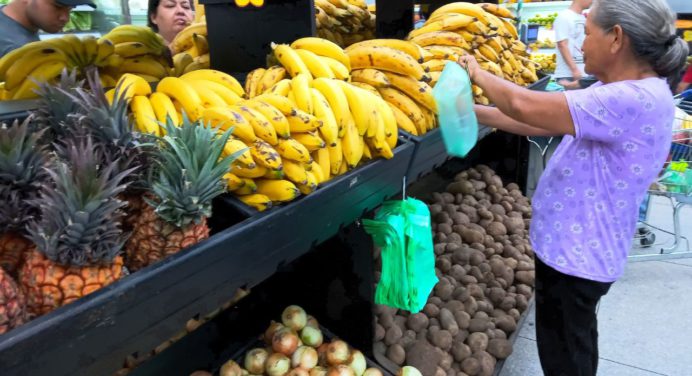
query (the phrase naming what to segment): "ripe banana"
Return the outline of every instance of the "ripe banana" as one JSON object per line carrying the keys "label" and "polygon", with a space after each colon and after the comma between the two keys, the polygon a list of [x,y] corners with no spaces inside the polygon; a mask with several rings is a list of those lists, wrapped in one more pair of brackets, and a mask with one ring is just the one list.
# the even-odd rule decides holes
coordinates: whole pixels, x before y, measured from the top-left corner
{"label": "ripe banana", "polygon": [[330,145],[335,144],[338,139],[339,126],[338,125],[332,109],[327,100],[321,92],[314,88],[310,88],[316,118],[322,122],[322,125],[319,129],[321,135],[325,142]]}
{"label": "ripe banana", "polygon": [[433,20],[442,14],[449,13],[454,13],[463,14],[478,19],[480,22],[487,23],[486,13],[484,9],[479,6],[475,4],[462,2],[457,2],[453,3],[447,4],[437,9],[431,14],[429,19]]}
{"label": "ripe banana", "polygon": [[310,75],[302,74],[298,74],[293,77],[291,83],[291,87],[293,94],[295,97],[295,102],[298,108],[303,111],[309,114],[313,114],[313,108],[312,97],[310,91],[310,83],[312,79]]}
{"label": "ripe banana", "polygon": [[403,52],[411,56],[415,60],[421,64],[423,61],[423,53],[418,45],[407,41],[396,39],[372,39],[353,44],[346,48],[347,52],[359,47],[374,46],[386,46]]}
{"label": "ripe banana", "polygon": [[148,98],[145,96],[138,95],[133,97],[130,106],[137,130],[141,132],[156,135],[160,135],[159,127],[154,110]]}
{"label": "ripe banana", "polygon": [[242,182],[243,182],[242,186],[234,190],[233,193],[239,197],[243,197],[242,196],[254,194],[257,190],[257,186],[254,180],[249,178],[241,178]]}
{"label": "ripe banana", "polygon": [[171,99],[166,95],[160,92],[155,92],[150,95],[149,98],[158,122],[163,124],[167,124],[170,117],[170,120],[173,124],[178,125],[181,123],[181,119],[179,119],[174,105]]}
{"label": "ripe banana", "polygon": [[419,35],[411,39],[411,41],[423,47],[433,45],[439,45],[459,47],[465,49],[471,48],[461,35],[454,32],[446,31],[436,31]]}
{"label": "ripe banana", "polygon": [[364,136],[370,127],[376,127],[376,124],[379,120],[379,115],[374,107],[374,104],[368,102],[368,97],[364,96],[364,91],[345,82],[338,81],[342,87],[343,91],[346,95],[351,112],[359,135]]}
{"label": "ripe banana", "polygon": [[412,120],[402,111],[396,106],[388,102],[387,103],[395,117],[398,127],[404,131],[416,136],[420,135],[418,130]]}
{"label": "ripe banana", "polygon": [[306,195],[311,193],[315,191],[319,183],[317,179],[313,173],[309,171],[306,171],[306,175],[307,181],[305,184],[296,184],[297,188],[299,189],[301,193]]}
{"label": "ripe banana", "polygon": [[290,137],[290,125],[285,115],[275,107],[261,100],[252,99],[244,102],[243,104],[257,111],[261,114],[270,122],[276,133],[277,137],[286,138]]}
{"label": "ripe banana", "polygon": [[228,105],[232,105],[236,104],[242,100],[237,94],[229,89],[225,86],[216,82],[212,81],[204,80],[185,80],[188,82],[194,82],[196,90],[205,90],[213,92],[217,95]]}
{"label": "ripe banana", "polygon": [[318,55],[334,59],[342,64],[350,71],[350,60],[342,48],[330,41],[322,38],[310,37],[305,37],[292,42],[291,47],[295,49],[301,49],[310,51]]}
{"label": "ripe banana", "polygon": [[420,28],[414,30],[409,33],[409,39],[411,39],[426,33],[441,31],[455,31],[463,28],[476,21],[477,18],[461,14],[451,13],[447,13],[442,16],[428,22]]}
{"label": "ripe banana", "polygon": [[287,139],[280,139],[276,147],[276,151],[280,154],[282,158],[304,163],[308,163],[312,160],[309,152],[305,146],[304,146],[296,140],[291,138]]}
{"label": "ripe banana", "polygon": [[145,79],[140,76],[134,74],[126,73],[121,76],[116,85],[118,91],[122,94],[126,100],[129,100],[136,95],[146,96],[152,93],[151,86]]}
{"label": "ripe banana", "polygon": [[352,81],[354,82],[351,82],[351,85],[358,87],[374,94],[379,97],[380,95],[377,89],[377,88],[365,83]]}
{"label": "ripe banana", "polygon": [[503,18],[500,18],[500,20],[503,24],[505,30],[510,33],[511,37],[515,40],[519,40],[518,32],[515,25],[511,22]]}
{"label": "ripe banana", "polygon": [[247,94],[248,98],[252,98],[258,94],[257,91],[260,81],[267,69],[261,68],[257,68],[248,73],[246,78],[245,83],[244,89]]}
{"label": "ripe banana", "polygon": [[262,76],[257,87],[255,95],[258,95],[264,93],[286,77],[287,73],[286,69],[279,65],[275,65],[267,69]]}
{"label": "ripe banana", "polygon": [[226,184],[227,190],[232,191],[233,191],[242,187],[245,183],[245,181],[234,174],[229,172],[229,173],[224,174],[223,178],[226,180]]}
{"label": "ripe banana", "polygon": [[192,121],[198,120],[204,108],[200,97],[194,89],[183,79],[174,77],[166,77],[161,80],[157,86],[157,91],[165,94],[179,102],[187,115]]}
{"label": "ripe banana", "polygon": [[157,60],[150,55],[145,55],[132,58],[126,58],[120,66],[121,72],[125,72],[137,74],[144,74],[160,78],[168,76],[168,69],[165,67]]}
{"label": "ripe banana", "polygon": [[275,84],[267,91],[264,92],[278,95],[279,96],[286,97],[290,91],[291,89],[291,79],[286,78],[281,80]]}
{"label": "ripe banana", "polygon": [[64,61],[55,60],[47,62],[44,64],[39,66],[32,71],[30,73],[18,87],[12,90],[3,89],[6,93],[5,95],[10,99],[16,100],[21,99],[26,99],[38,97],[36,91],[38,88],[38,83],[51,81],[60,75],[66,65]]}
{"label": "ripe banana", "polygon": [[251,151],[243,141],[233,138],[229,138],[224,146],[221,156],[223,158],[236,154],[236,159],[235,157],[234,163],[239,163],[246,167],[251,169],[256,166],[255,160],[253,158]]}
{"label": "ripe banana", "polygon": [[[323,60],[330,68],[336,79],[343,80],[347,80],[350,76],[350,68],[338,61],[334,59],[327,57],[320,56],[321,60]],[[349,65],[350,67],[350,62]]]}
{"label": "ripe banana", "polygon": [[[313,161],[309,166],[309,172],[315,177],[317,184],[320,184],[328,179],[328,177],[325,177],[321,168],[317,162],[316,162],[313,157]],[[322,148],[327,152],[326,149]]]}
{"label": "ripe banana", "polygon": [[311,73],[301,58],[291,46],[284,44],[276,44],[272,43],[273,52],[275,57],[288,72],[292,78],[301,73],[306,74],[312,77]]}
{"label": "ripe banana", "polygon": [[398,90],[393,88],[380,88],[379,90],[384,100],[394,105],[407,115],[414,123],[419,134],[424,134],[428,127],[420,107],[410,97]]}
{"label": "ripe banana", "polygon": [[237,96],[244,97],[245,95],[245,91],[238,81],[232,76],[220,71],[209,69],[202,69],[186,73],[179,78],[184,80],[189,79],[195,79],[212,81],[223,85],[234,92]]}
{"label": "ripe banana", "polygon": [[194,45],[196,49],[200,55],[209,54],[209,48],[208,41],[206,37],[206,36],[207,35],[194,33],[192,36],[192,40]]}
{"label": "ripe banana", "polygon": [[278,139],[276,131],[270,122],[258,111],[244,105],[232,107],[244,116],[249,122],[251,124],[255,134],[260,139],[273,146],[278,144]]}
{"label": "ripe banana", "polygon": [[[37,41],[22,46],[7,53],[0,58],[0,82],[5,82],[7,78],[6,76],[7,70],[15,64],[15,62],[30,52],[34,50],[41,50],[46,47],[46,43],[41,42]],[[50,41],[48,45],[51,45]]]}
{"label": "ripe banana", "polygon": [[424,82],[417,81],[407,76],[398,75],[394,73],[387,73],[387,77],[392,84],[392,86],[398,89],[431,111],[437,114],[437,105],[433,96],[431,86]]}
{"label": "ripe banana", "polygon": [[339,175],[343,162],[343,150],[340,138],[335,144],[326,146],[329,153],[330,169],[331,175]]}
{"label": "ripe banana", "polygon": [[302,163],[286,159],[283,162],[283,169],[285,177],[290,181],[299,184],[307,184],[307,179],[306,170]]}
{"label": "ripe banana", "polygon": [[255,209],[260,212],[262,212],[272,207],[271,199],[267,196],[262,194],[255,193],[253,194],[238,196],[238,199],[245,204]]}
{"label": "ripe banana", "polygon": [[379,87],[389,87],[391,84],[384,73],[378,70],[369,68],[354,70],[351,73],[351,77],[352,81],[364,83],[372,86],[376,88]]}
{"label": "ripe banana", "polygon": [[482,3],[478,5],[480,5],[482,9],[489,13],[497,17],[513,19],[515,18],[513,14],[505,7],[495,4],[486,3]]}
{"label": "ripe banana", "polygon": [[303,110],[295,109],[293,113],[286,116],[288,120],[290,128],[291,133],[295,132],[300,133],[309,132],[318,130],[322,126],[322,122],[314,116],[302,111]]}
{"label": "ripe banana", "polygon": [[203,81],[197,80],[186,80],[187,83],[196,91],[200,98],[202,102],[202,106],[205,108],[214,107],[222,107],[227,105],[226,101],[214,91],[210,89]]}
{"label": "ripe banana", "polygon": [[287,180],[275,180],[259,179],[256,181],[257,185],[257,193],[264,195],[274,202],[285,202],[290,201],[296,198],[300,195],[300,192],[296,186],[291,182]]}
{"label": "ripe banana", "polygon": [[339,137],[343,136],[343,133],[347,124],[353,121],[352,115],[349,106],[348,100],[342,89],[339,85],[337,80],[332,80],[324,78],[314,79],[312,84],[314,88],[321,92],[327,100],[333,112],[339,128]]}
{"label": "ripe banana", "polygon": [[19,86],[34,70],[47,63],[52,62],[66,62],[65,57],[61,51],[56,48],[50,47],[45,47],[43,48],[30,50],[23,56],[17,59],[6,71],[5,84],[5,90],[11,91]]}
{"label": "ripe banana", "polygon": [[335,76],[330,67],[327,63],[314,53],[308,50],[299,49],[295,49],[296,52],[303,61],[311,73],[314,78],[321,77],[334,78]]}
{"label": "ripe banana", "polygon": [[154,52],[148,46],[141,42],[135,41],[131,41],[129,42],[123,42],[118,44],[114,46],[114,52],[119,55],[125,58],[130,58],[144,55],[148,54],[152,54]]}
{"label": "ripe banana", "polygon": [[347,52],[351,60],[351,65],[353,69],[373,68],[413,76],[415,79],[428,81],[429,77],[425,73],[420,64],[409,55],[403,52],[389,47],[365,46],[355,48]]}
{"label": "ripe banana", "polygon": [[250,147],[250,152],[252,156],[256,163],[267,168],[271,170],[282,170],[282,159],[278,152],[269,144],[261,139],[257,139]]}
{"label": "ripe banana", "polygon": [[226,106],[220,107],[203,109],[201,116],[201,119],[206,123],[211,123],[213,127],[218,127],[224,131],[230,128],[233,128],[232,136],[240,139],[247,144],[251,144],[255,142],[257,137],[252,126],[246,118],[239,112],[231,109]]}
{"label": "ripe banana", "polygon": [[429,61],[422,64],[422,65],[426,72],[442,72],[442,71],[446,65],[446,64],[450,62],[449,60],[431,60]]}
{"label": "ripe banana", "polygon": [[200,22],[188,25],[186,28],[179,32],[171,43],[170,46],[173,53],[178,53],[186,50],[195,45],[193,41],[193,34],[207,35],[207,28],[206,23]]}
{"label": "ripe banana", "polygon": [[310,153],[318,149],[326,147],[325,141],[315,132],[307,132],[305,133],[294,133],[291,137],[302,144],[307,148]]}
{"label": "ripe banana", "polygon": [[347,125],[344,135],[341,139],[341,144],[344,156],[344,160],[349,168],[353,168],[357,166],[363,155],[364,142],[358,131],[353,121]]}
{"label": "ripe banana", "polygon": [[253,98],[253,100],[259,100],[273,106],[283,113],[285,116],[294,115],[298,109],[295,106],[287,97],[272,93],[266,93]]}
{"label": "ripe banana", "polygon": [[264,176],[269,171],[265,166],[257,165],[253,168],[248,168],[241,165],[237,163],[233,163],[231,166],[231,170],[230,172],[237,176],[241,178],[252,179],[260,178]]}
{"label": "ripe banana", "polygon": [[[321,183],[330,179],[331,172],[330,157],[330,153],[328,148],[321,148],[312,153],[313,160],[317,165],[321,171],[321,177],[322,175]],[[315,170],[315,166],[313,164],[313,170]]]}

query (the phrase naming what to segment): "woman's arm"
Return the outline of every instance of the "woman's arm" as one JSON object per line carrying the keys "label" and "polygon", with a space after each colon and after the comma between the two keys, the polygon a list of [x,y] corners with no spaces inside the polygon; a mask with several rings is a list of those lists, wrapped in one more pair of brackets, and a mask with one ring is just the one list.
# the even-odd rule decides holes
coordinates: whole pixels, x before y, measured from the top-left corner
{"label": "woman's arm", "polygon": [[554,136],[558,134],[552,133],[543,129],[533,127],[515,120],[502,113],[499,109],[492,107],[480,105],[475,105],[474,108],[479,123],[493,128],[523,136]]}
{"label": "woman's arm", "polygon": [[531,127],[540,129],[552,135],[575,135],[575,129],[566,98],[565,93],[549,93],[529,90],[502,79],[481,69],[473,56],[467,55],[459,57],[459,64],[467,70],[473,82],[482,89],[484,93],[499,110],[510,118]]}

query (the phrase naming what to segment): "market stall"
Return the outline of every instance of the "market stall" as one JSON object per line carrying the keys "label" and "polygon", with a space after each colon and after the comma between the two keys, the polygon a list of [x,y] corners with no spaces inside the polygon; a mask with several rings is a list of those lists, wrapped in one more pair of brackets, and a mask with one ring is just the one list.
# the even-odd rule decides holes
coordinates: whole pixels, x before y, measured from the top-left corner
{"label": "market stall", "polygon": [[[345,340],[386,373],[396,374],[400,367],[415,361],[391,353],[404,346],[404,333],[383,335],[378,328],[395,328],[381,320],[405,321],[409,315],[374,305],[374,289],[382,263],[374,257],[373,242],[360,225],[361,218],[370,218],[385,200],[397,198],[407,186],[430,204],[432,214],[442,218],[438,207],[450,196],[469,206],[493,199],[497,212],[478,224],[491,211],[478,209],[465,224],[434,220],[435,244],[446,243],[447,235],[477,250],[457,260],[453,250],[437,252],[439,270],[468,274],[445,280],[432,299],[458,302],[443,308],[449,312],[473,300],[468,317],[483,335],[457,339],[473,353],[451,355],[452,346],[435,341],[446,370],[478,368],[478,374],[492,373],[512,348],[507,342],[526,308],[532,286],[530,251],[525,245],[527,210],[519,185],[524,185],[528,148],[524,140],[480,126],[478,144],[465,159],[449,159],[436,122],[432,89],[445,63],[463,53],[477,53],[487,70],[540,91],[548,78],[540,79],[504,9],[461,6],[464,12],[450,17],[443,12],[411,35],[413,4],[397,1],[379,1],[375,26],[379,40],[368,34],[375,18],[361,2],[276,1],[256,7],[211,0],[203,2],[207,19],[199,18],[173,42],[173,57],[167,57],[160,40],[146,30],[123,26],[104,32],[101,39],[62,37],[40,46],[62,51],[54,66],[74,68],[90,82],[77,96],[97,93],[83,117],[110,112],[120,104],[119,116],[132,116],[135,134],[187,136],[188,117],[223,127],[229,121],[235,126],[232,142],[226,141],[217,164],[227,160],[227,192],[215,197],[204,220],[210,233],[161,256],[141,255],[143,246],[125,247],[129,274],[74,301],[65,301],[0,336],[0,361],[6,374],[101,375],[120,374],[189,374],[196,370],[214,371],[249,348],[247,344],[289,305],[297,303],[318,319],[325,332]],[[23,78],[5,66],[1,120],[31,117],[51,122],[37,113],[47,97],[19,101],[18,88],[32,94],[32,70]],[[150,190],[146,197],[163,205],[171,193],[166,189]],[[155,151],[185,166],[172,140],[169,149]],[[325,24],[349,24],[352,32],[337,35]],[[446,188],[455,178],[475,190]],[[471,298],[450,297],[455,289],[468,289]],[[481,90],[473,90],[477,103],[488,103]],[[515,260],[506,265],[493,264],[492,257]],[[501,306],[504,313],[499,325],[493,312]],[[134,217],[133,231],[142,236],[137,226],[145,219]],[[454,326],[446,319],[441,323],[446,333]],[[330,149],[339,146],[337,166]],[[492,273],[505,275],[503,282],[495,281]],[[171,176],[186,179],[184,173],[169,171]],[[100,80],[93,79],[94,68],[101,73]],[[155,104],[168,97],[170,106]],[[320,34],[335,40],[307,37]],[[279,193],[279,184],[291,194]],[[475,229],[467,235],[465,225]]]}

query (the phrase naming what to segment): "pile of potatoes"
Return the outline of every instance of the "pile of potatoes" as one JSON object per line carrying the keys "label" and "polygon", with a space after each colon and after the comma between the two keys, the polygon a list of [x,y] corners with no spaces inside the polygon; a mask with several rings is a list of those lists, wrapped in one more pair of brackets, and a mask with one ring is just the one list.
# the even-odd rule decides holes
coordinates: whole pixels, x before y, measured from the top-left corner
{"label": "pile of potatoes", "polygon": [[505,186],[499,176],[487,166],[479,165],[456,175],[443,193],[433,193],[429,207],[431,212],[437,275],[439,280],[422,312],[414,314],[384,306],[377,306],[375,321],[375,352],[384,355],[397,366],[409,365],[418,368],[424,376],[488,376],[493,374],[497,360],[506,359],[512,352],[512,345],[508,338],[517,328],[517,323],[528,304],[533,292],[534,272],[533,252],[528,239],[528,230],[531,214],[531,204],[514,182]]}

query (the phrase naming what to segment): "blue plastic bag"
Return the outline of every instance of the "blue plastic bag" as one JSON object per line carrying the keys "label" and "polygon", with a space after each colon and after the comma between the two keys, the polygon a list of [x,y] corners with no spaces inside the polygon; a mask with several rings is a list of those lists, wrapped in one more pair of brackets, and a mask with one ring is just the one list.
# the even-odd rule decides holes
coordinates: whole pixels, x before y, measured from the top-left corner
{"label": "blue plastic bag", "polygon": [[474,104],[471,83],[467,72],[455,62],[448,62],[432,92],[437,104],[439,121],[443,139],[449,156],[464,157],[475,146],[478,136],[478,122],[473,108]]}

